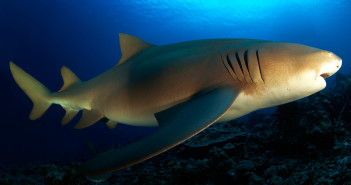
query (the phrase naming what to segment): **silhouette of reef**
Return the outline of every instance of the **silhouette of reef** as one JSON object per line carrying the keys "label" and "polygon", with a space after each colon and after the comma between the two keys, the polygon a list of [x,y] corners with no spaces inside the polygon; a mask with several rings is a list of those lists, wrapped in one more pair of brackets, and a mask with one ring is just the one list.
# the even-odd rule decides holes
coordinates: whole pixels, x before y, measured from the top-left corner
{"label": "silhouette of reef", "polygon": [[303,100],[279,106],[272,115],[251,113],[246,120],[236,120],[225,123],[215,124],[196,136],[180,145],[158,156],[144,162],[114,173],[107,181],[100,183],[89,182],[84,176],[77,174],[78,162],[63,166],[56,164],[29,164],[0,167],[0,184],[48,184],[57,185],[100,184],[107,185],[111,184],[146,185],[177,184],[188,185],[205,184],[209,185],[234,184],[256,184],[289,185],[298,184],[305,185],[309,184],[322,185],[334,184],[338,185],[351,184],[351,101],[349,96],[351,92],[351,76],[338,73],[335,79],[335,86],[313,95]]}

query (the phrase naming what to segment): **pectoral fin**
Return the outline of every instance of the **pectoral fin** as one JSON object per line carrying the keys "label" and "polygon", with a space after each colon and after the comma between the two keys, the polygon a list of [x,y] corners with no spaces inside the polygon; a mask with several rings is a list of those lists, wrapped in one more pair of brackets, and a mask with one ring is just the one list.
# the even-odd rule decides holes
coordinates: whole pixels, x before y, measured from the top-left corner
{"label": "pectoral fin", "polygon": [[203,130],[219,119],[230,107],[238,94],[238,90],[231,86],[227,86],[223,87],[218,87],[200,94],[187,101],[155,114],[155,116],[160,125],[160,129],[149,136],[125,146],[102,153],[98,155],[81,166],[80,173],[90,176],[94,176],[104,174],[130,166],[148,159],[165,151],[177,145],[195,135]]}

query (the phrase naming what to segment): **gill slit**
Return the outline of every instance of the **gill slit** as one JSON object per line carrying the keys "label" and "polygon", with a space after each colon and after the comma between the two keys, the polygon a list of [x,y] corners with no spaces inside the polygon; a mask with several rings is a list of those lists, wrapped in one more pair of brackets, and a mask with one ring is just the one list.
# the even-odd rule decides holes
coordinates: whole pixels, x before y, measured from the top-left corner
{"label": "gill slit", "polygon": [[240,59],[238,55],[238,52],[236,52],[235,55],[236,60],[239,65],[241,72],[243,74],[244,80],[245,78],[244,71],[243,70]]}
{"label": "gill slit", "polygon": [[235,75],[236,75],[235,71],[229,58],[229,54],[227,54],[226,57],[227,62]]}
{"label": "gill slit", "polygon": [[222,55],[221,57],[222,61],[225,66],[225,67],[233,78],[234,80],[238,80],[238,78],[235,73],[234,70],[234,69],[229,59],[229,55],[228,57],[229,54],[225,54],[227,55]]}
{"label": "gill slit", "polygon": [[251,73],[249,69],[248,53],[248,48],[244,53],[244,58],[245,66],[249,75],[251,82],[253,82],[254,83]]}
{"label": "gill slit", "polygon": [[263,77],[262,74],[260,63],[259,54],[257,49],[256,51],[256,56],[258,64],[258,65],[260,76],[263,82],[265,82]]}

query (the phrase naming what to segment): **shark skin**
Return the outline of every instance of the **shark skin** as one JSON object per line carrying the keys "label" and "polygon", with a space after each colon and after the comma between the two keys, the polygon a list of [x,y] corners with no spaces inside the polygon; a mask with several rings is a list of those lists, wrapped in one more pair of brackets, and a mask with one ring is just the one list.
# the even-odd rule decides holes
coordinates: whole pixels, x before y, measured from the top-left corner
{"label": "shark skin", "polygon": [[158,130],[149,136],[135,142],[126,145],[97,155],[81,166],[80,173],[89,176],[96,176],[119,170],[148,159],[169,149],[190,138],[216,122],[223,122],[237,118],[256,110],[286,103],[303,98],[324,89],[326,85],[325,79],[338,71],[342,64],[341,59],[331,52],[299,44],[249,39],[214,39],[190,41],[161,46],[153,45],[133,36],[119,33],[122,56],[117,65],[104,73],[90,80],[83,82],[72,72],[66,67],[61,67],[61,73],[64,80],[64,86],[57,92],[52,92],[39,82],[11,61],[10,68],[15,80],[22,90],[32,99],[33,107],[29,118],[33,120],[40,118],[52,104],[59,104],[67,111],[61,123],[66,124],[71,121],[79,111],[83,111],[82,118],[74,127],[78,129],[85,128],[103,119],[111,130],[119,123],[137,126],[160,126]]}

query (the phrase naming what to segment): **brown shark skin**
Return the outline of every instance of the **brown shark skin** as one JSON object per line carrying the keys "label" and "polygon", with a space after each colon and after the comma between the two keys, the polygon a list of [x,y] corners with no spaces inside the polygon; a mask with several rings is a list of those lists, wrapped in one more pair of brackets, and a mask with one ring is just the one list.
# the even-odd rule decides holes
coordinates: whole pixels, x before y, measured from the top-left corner
{"label": "brown shark skin", "polygon": [[[341,66],[341,59],[333,53],[315,48],[298,44],[247,39],[217,39],[190,41],[162,46],[155,46],[128,35],[120,34],[121,39],[127,37],[135,43],[140,43],[142,50],[135,49],[128,54],[128,49],[122,49],[122,59],[119,65],[88,81],[69,84],[60,92],[49,94],[42,84],[35,82],[34,86],[40,87],[45,97],[40,99],[41,103],[45,100],[49,103],[35,111],[33,118],[38,119],[52,103],[61,105],[67,110],[71,109],[75,111],[83,110],[83,117],[75,128],[83,128],[93,124],[103,117],[113,121],[136,126],[161,126],[157,132],[141,140],[117,149],[100,154],[83,165],[80,172],[88,176],[105,174],[141,162],[167,150],[198,133],[215,122],[222,122],[237,118],[256,110],[290,102],[308,96],[325,88],[324,77],[333,75]],[[32,99],[35,105],[35,95],[30,96],[33,90],[26,86],[22,77],[28,75],[14,64],[10,63],[12,73],[17,83]],[[197,105],[203,112],[193,113],[190,123],[179,115],[191,115],[193,105]],[[211,106],[218,107],[218,111],[206,108]],[[184,114],[183,109],[189,111]]]}

